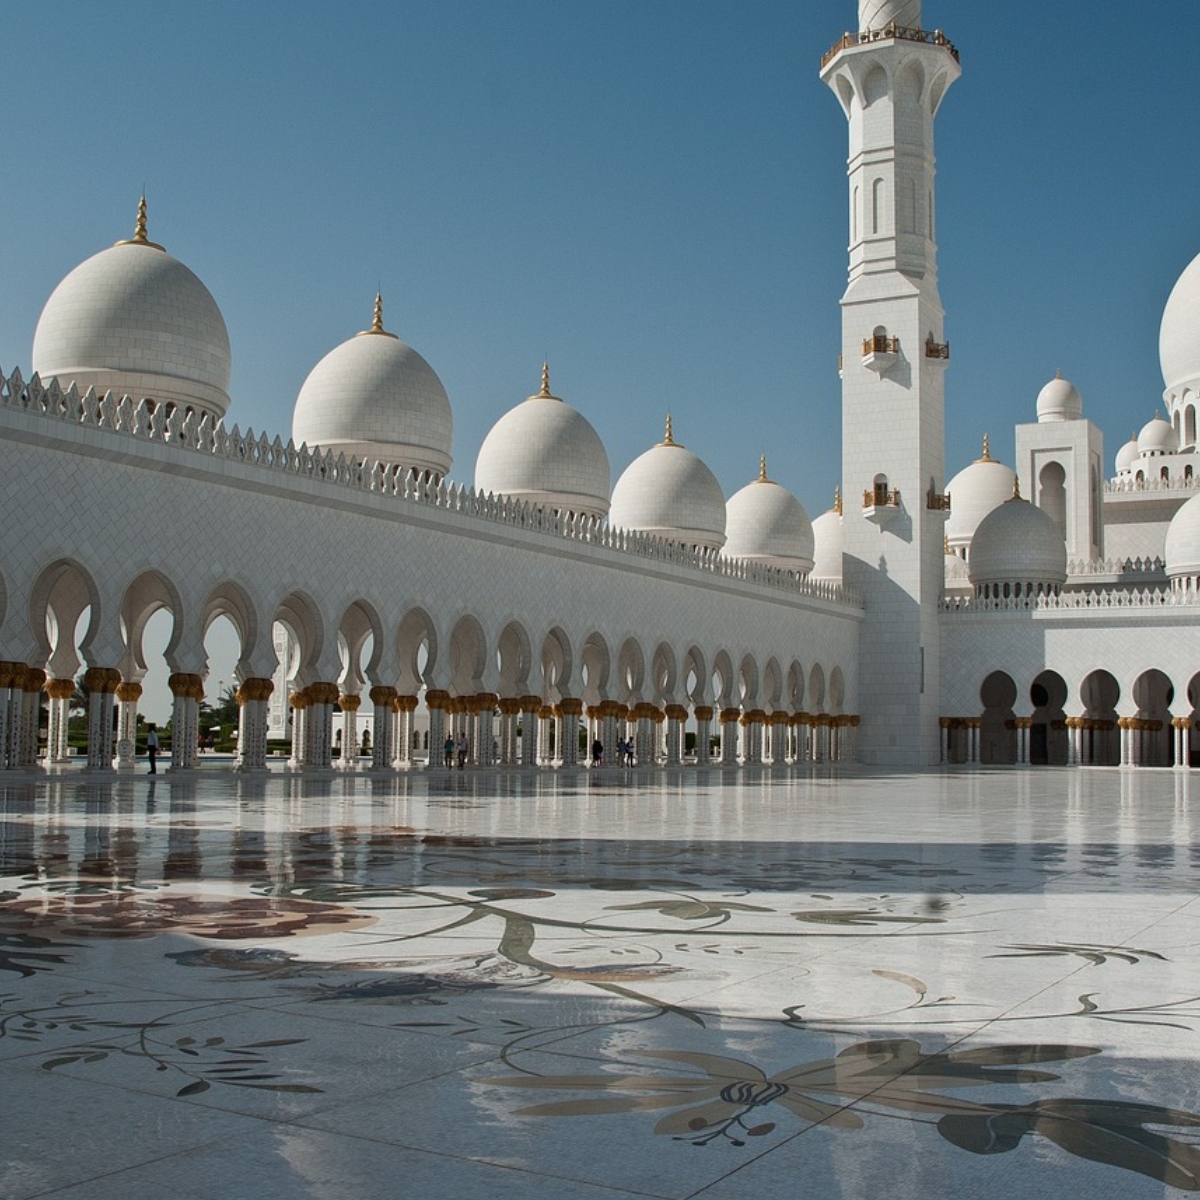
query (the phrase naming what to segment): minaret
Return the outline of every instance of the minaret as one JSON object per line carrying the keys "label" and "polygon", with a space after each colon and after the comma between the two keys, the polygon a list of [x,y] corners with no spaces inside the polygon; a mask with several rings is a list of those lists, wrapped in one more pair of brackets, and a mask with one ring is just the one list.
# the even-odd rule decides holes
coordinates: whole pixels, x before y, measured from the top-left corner
{"label": "minaret", "polygon": [[936,763],[939,757],[939,604],[944,588],[944,372],[949,359],[936,274],[933,121],[945,92],[960,74],[957,52],[941,32],[921,30],[921,0],[859,0],[859,31],[844,35],[823,60],[821,76],[837,97],[849,121],[849,283],[842,299],[842,481],[846,490],[843,580],[863,593],[868,612],[861,636],[857,707],[862,717],[857,753],[864,762],[912,766]]}

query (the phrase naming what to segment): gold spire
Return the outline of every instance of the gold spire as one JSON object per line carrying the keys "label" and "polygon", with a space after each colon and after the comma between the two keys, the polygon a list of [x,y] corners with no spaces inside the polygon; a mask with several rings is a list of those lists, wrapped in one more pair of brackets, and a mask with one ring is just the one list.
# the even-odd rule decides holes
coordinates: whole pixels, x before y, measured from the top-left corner
{"label": "gold spire", "polygon": [[989,436],[986,432],[983,437],[982,457],[976,461],[983,462],[989,462],[994,461],[990,455],[990,445]]}
{"label": "gold spire", "polygon": [[1020,501],[1023,499],[1020,492],[1019,481],[1019,477],[1014,473],[1013,489],[1013,493],[1008,502],[1016,501]]}
{"label": "gold spire", "polygon": [[665,436],[662,445],[673,446],[677,444],[673,438],[672,414],[668,411],[666,418],[665,431]]}
{"label": "gold spire", "polygon": [[758,480],[758,482],[770,482],[767,472],[767,464],[766,455],[762,454],[760,457],[760,470]]}
{"label": "gold spire", "polygon": [[383,304],[381,291],[377,291],[374,304],[372,326],[367,330],[362,331],[355,336],[380,335],[396,339],[397,335],[388,332],[383,326]]}
{"label": "gold spire", "polygon": [[840,485],[835,487],[833,510],[839,515],[843,515],[843,506]]}
{"label": "gold spire", "polygon": [[1055,376],[1055,380],[1061,380],[1062,376],[1061,369],[1056,367]]}
{"label": "gold spire", "polygon": [[548,359],[543,362],[541,377],[541,381],[540,390],[534,395],[529,399],[548,399],[562,402],[560,398],[552,394],[550,386]]}
{"label": "gold spire", "polygon": [[133,238],[120,240],[116,245],[138,245],[159,250],[164,250],[162,246],[148,240],[147,227],[147,204],[144,190],[139,200]]}
{"label": "gold spire", "polygon": [[954,552],[951,548],[949,541],[948,534],[944,534],[944,556],[953,556]]}

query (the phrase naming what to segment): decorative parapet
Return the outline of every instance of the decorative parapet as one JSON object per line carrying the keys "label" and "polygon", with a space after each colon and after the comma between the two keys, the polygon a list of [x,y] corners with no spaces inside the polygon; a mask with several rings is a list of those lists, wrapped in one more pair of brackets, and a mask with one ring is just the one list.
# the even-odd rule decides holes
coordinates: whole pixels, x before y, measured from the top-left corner
{"label": "decorative parapet", "polygon": [[943,511],[947,513],[951,512],[951,498],[949,493],[939,494],[933,488],[929,488],[926,494],[926,508],[931,511]]}
{"label": "decorative parapet", "polygon": [[141,442],[157,443],[213,459],[231,461],[268,472],[308,480],[327,487],[390,497],[399,505],[414,504],[600,547],[620,553],[807,597],[862,608],[862,597],[851,589],[723,555],[640,532],[614,528],[600,518],[546,509],[512,498],[481,493],[443,481],[436,484],[413,476],[406,468],[392,464],[354,460],[321,449],[239,429],[178,409],[108,393],[98,397],[93,387],[81,396],[74,382],[64,392],[55,378],[44,385],[36,373],[26,382],[17,368],[6,379],[0,371],[0,414],[7,408],[50,421],[96,429]]}
{"label": "decorative parapet", "polygon": [[1200,592],[1175,589],[1164,586],[1117,588],[1015,597],[946,596],[939,603],[939,611],[948,614],[966,613],[971,614],[1002,612],[1027,612],[1104,611],[1138,609],[1200,608]]}
{"label": "decorative parapet", "polygon": [[1120,495],[1151,492],[1193,491],[1200,490],[1200,477],[1179,475],[1163,479],[1159,477],[1148,477],[1140,480],[1135,477],[1118,477],[1106,482],[1103,489],[1104,495]]}
{"label": "decorative parapet", "polygon": [[821,57],[821,70],[835,57],[844,50],[885,40],[898,40],[922,43],[941,47],[947,50],[955,60],[959,62],[959,52],[940,29],[931,31],[899,26],[895,22],[878,29],[855,32],[847,32]]}
{"label": "decorative parapet", "polygon": [[1149,558],[1135,558],[1096,560],[1069,560],[1067,568],[1068,576],[1130,575],[1164,577],[1166,567],[1165,561],[1161,557]]}
{"label": "decorative parapet", "polygon": [[930,335],[925,342],[925,358],[949,361],[950,357],[950,344],[947,342],[942,343],[936,342]]}
{"label": "decorative parapet", "polygon": [[888,507],[899,509],[901,502],[901,495],[899,489],[889,489],[884,485],[877,485],[874,487],[863,491],[863,509]]}

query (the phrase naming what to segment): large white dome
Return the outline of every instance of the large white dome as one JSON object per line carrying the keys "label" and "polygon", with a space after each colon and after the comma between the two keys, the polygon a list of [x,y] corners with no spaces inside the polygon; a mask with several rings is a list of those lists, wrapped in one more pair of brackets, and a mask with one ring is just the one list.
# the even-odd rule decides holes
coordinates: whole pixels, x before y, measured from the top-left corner
{"label": "large white dome", "polygon": [[610,464],[603,444],[589,421],[572,407],[550,393],[548,367],[544,365],[541,391],[510,410],[493,426],[480,448],[475,469],[476,491],[514,497],[544,507],[602,517],[609,511]]}
{"label": "large white dome", "polygon": [[1196,256],[1187,266],[1177,281],[1166,303],[1160,328],[1160,362],[1166,393],[1179,392],[1189,384],[1194,391],[1200,378],[1200,256]]}
{"label": "large white dome", "polygon": [[134,237],[93,255],[68,274],[53,292],[40,315],[33,342],[32,367],[44,379],[57,377],[63,389],[74,381],[82,393],[86,388],[197,409],[219,419],[229,410],[230,346],[225,322],[210,292],[189,268],[146,238],[144,200]]}
{"label": "large white dome", "polygon": [[630,463],[613,488],[609,517],[612,527],[641,531],[686,544],[719,551],[725,542],[726,512],[723,493],[714,475],[698,457],[673,440],[669,417],[666,438]]}
{"label": "large white dome", "polygon": [[1082,398],[1077,388],[1069,381],[1056,374],[1055,378],[1051,380],[1041,389],[1036,402],[1038,423],[1081,419],[1083,410]]}
{"label": "large white dome", "polygon": [[396,464],[439,479],[450,469],[453,423],[449,400],[438,376],[419,353],[382,328],[382,301],[377,296],[374,326],[334,348],[313,368],[299,392],[293,414],[293,440],[358,459]]}
{"label": "large white dome", "polygon": [[804,508],[792,493],[767,477],[765,457],[762,461],[759,478],[737,492],[726,503],[726,540],[724,551],[726,556],[806,574],[812,569],[814,549],[813,527]]}
{"label": "large white dome", "polygon": [[814,547],[814,562],[808,578],[818,581],[841,584],[843,576],[843,526],[842,505],[840,493],[835,493],[834,507],[817,517],[813,523]]}
{"label": "large white dome", "polygon": [[1010,499],[1013,493],[1015,473],[1011,468],[991,458],[986,437],[983,456],[959,472],[946,486],[952,503],[946,525],[946,537],[953,548],[969,547],[981,522],[990,512]]}
{"label": "large white dome", "polygon": [[985,517],[975,533],[968,562],[969,580],[976,586],[991,584],[1048,585],[1059,587],[1066,581],[1067,556],[1064,538],[1058,526],[1046,512],[1015,495]]}
{"label": "large white dome", "polygon": [[1164,554],[1166,562],[1166,574],[1171,578],[1200,576],[1200,494],[1188,500],[1176,513],[1169,524],[1165,540]]}

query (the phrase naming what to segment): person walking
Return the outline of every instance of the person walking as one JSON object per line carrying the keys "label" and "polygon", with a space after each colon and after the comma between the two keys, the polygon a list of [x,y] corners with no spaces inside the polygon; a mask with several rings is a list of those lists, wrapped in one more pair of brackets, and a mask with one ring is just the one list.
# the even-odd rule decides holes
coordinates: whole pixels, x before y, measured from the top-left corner
{"label": "person walking", "polygon": [[449,769],[453,769],[454,761],[454,753],[455,745],[453,736],[448,734],[443,745],[444,765]]}
{"label": "person walking", "polygon": [[155,723],[149,723],[147,729],[146,743],[149,762],[149,774],[157,774],[156,761],[159,748],[159,740]]}
{"label": "person walking", "polygon": [[457,759],[459,771],[464,770],[469,752],[469,744],[465,733],[460,733],[457,744]]}
{"label": "person walking", "polygon": [[603,743],[597,738],[591,743],[591,766],[598,767],[601,763],[603,752]]}

